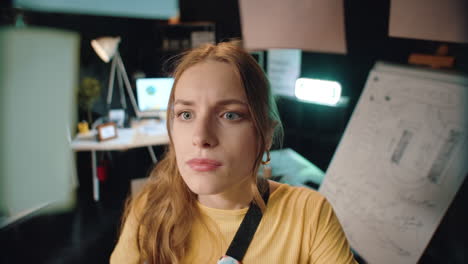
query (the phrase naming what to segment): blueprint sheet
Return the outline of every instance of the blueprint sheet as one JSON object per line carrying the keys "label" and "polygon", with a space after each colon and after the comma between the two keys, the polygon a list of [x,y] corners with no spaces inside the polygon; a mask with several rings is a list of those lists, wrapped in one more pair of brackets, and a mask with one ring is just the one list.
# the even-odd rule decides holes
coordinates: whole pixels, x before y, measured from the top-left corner
{"label": "blueprint sheet", "polygon": [[465,78],[446,78],[439,74],[412,74],[411,69],[401,69],[396,66],[382,69],[375,68],[370,73],[365,87],[335,154],[319,191],[326,196],[333,206],[351,245],[368,263],[417,263],[438,226],[468,171],[468,146],[467,142],[468,122],[468,86]]}

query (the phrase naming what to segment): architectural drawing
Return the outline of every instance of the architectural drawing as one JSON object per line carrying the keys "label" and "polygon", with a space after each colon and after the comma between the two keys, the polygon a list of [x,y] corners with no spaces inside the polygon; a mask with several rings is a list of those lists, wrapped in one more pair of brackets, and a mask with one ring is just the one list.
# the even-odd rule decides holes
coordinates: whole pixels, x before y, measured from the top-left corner
{"label": "architectural drawing", "polygon": [[320,192],[326,196],[333,206],[341,222],[352,247],[369,263],[417,263],[468,171],[468,81],[463,77],[453,77],[455,81],[441,80],[438,75],[424,74],[412,74],[411,69],[402,69],[397,66],[387,66],[371,71],[365,87],[320,188]]}

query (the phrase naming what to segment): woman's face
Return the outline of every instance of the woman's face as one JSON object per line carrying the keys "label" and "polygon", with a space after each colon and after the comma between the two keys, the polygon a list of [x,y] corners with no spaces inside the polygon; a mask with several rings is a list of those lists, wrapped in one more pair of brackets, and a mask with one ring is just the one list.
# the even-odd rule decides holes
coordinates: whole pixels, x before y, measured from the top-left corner
{"label": "woman's face", "polygon": [[256,155],[256,132],[250,115],[247,98],[240,80],[233,67],[226,63],[214,61],[206,61],[194,65],[183,72],[175,87],[174,110],[174,119],[172,129],[172,136],[178,168],[185,182],[192,191],[199,195],[209,195],[222,193],[251,179],[252,171]]}

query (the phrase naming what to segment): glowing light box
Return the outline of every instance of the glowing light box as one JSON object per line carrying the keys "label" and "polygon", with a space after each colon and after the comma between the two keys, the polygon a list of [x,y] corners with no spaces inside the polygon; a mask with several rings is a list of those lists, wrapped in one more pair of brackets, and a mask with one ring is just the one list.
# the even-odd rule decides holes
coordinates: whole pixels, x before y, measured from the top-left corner
{"label": "glowing light box", "polygon": [[298,99],[312,102],[320,104],[331,105],[335,105],[339,102],[341,95],[341,86],[338,82],[325,80],[306,78],[300,78],[296,80],[295,89],[295,95]]}

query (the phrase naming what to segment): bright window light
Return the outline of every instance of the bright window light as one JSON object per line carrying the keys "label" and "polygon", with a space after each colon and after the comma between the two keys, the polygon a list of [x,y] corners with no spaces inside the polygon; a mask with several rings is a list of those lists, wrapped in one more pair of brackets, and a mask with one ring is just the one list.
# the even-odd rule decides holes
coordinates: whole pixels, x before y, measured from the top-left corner
{"label": "bright window light", "polygon": [[336,105],[340,99],[341,95],[341,86],[338,82],[332,81],[323,80],[307,78],[300,78],[296,80],[295,89],[295,95],[298,99],[312,102],[320,104],[331,105]]}

